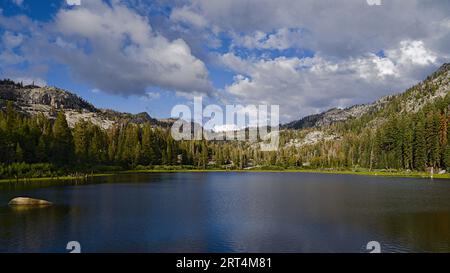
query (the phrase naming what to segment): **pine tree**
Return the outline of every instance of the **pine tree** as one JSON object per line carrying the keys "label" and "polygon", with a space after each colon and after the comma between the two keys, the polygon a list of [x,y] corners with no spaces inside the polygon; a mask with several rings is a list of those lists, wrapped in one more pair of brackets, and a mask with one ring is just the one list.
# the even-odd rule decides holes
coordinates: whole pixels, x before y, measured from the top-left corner
{"label": "pine tree", "polygon": [[[446,137],[447,137],[443,160],[446,167],[449,172],[450,172],[450,126],[447,126],[447,132]],[[450,98],[450,97],[448,94],[447,96]],[[450,116],[448,118],[450,121]]]}
{"label": "pine tree", "polygon": [[44,139],[44,135],[39,138],[37,149],[36,147],[36,153],[37,161],[40,162],[46,162],[48,161],[47,150],[47,146]]}
{"label": "pine tree", "polygon": [[404,133],[403,144],[402,153],[403,163],[403,167],[406,169],[412,169],[413,167],[413,151],[414,133],[412,129],[412,124],[408,122],[406,125]]}
{"label": "pine tree", "polygon": [[417,170],[423,171],[426,167],[427,159],[427,155],[425,135],[425,127],[422,121],[419,121],[416,125],[415,129],[414,148],[414,168]]}
{"label": "pine tree", "polygon": [[155,157],[152,140],[153,141],[152,129],[150,125],[151,124],[147,124],[143,126],[142,131],[142,156],[141,160],[144,165],[148,165],[154,163],[154,157]]}
{"label": "pine tree", "polygon": [[173,160],[173,145],[171,140],[169,139],[167,139],[166,148],[166,156],[165,154],[166,164],[168,165],[172,165],[174,163]]}
{"label": "pine tree", "polygon": [[206,169],[206,167],[208,163],[208,148],[205,142],[205,141],[202,142],[201,151],[201,165],[203,169]]}
{"label": "pine tree", "polygon": [[450,144],[447,144],[445,149],[444,156],[444,163],[446,168],[450,173]]}
{"label": "pine tree", "polygon": [[135,167],[141,163],[141,146],[139,142],[137,142],[133,150],[132,166]]}
{"label": "pine tree", "polygon": [[73,138],[64,113],[65,112],[59,111],[56,120],[53,127],[53,144],[52,153],[53,159],[55,163],[61,165],[65,165],[69,163],[73,160]]}
{"label": "pine tree", "polygon": [[434,109],[428,113],[426,121],[425,135],[427,151],[428,160],[429,166],[438,167],[440,160],[440,153],[441,151],[440,146],[439,139],[440,119],[438,114],[437,114]]}
{"label": "pine tree", "polygon": [[88,150],[90,137],[88,133],[88,124],[86,121],[82,120],[80,122],[76,123],[74,129],[73,128],[74,144],[74,151],[79,163],[86,163],[88,159]]}
{"label": "pine tree", "polygon": [[103,133],[103,132],[98,126],[91,123],[89,127],[89,134],[91,137],[89,143],[88,153],[88,157],[91,163],[98,164],[106,161],[107,156],[106,155],[107,148],[106,147],[106,138]]}
{"label": "pine tree", "polygon": [[16,146],[15,157],[15,161],[18,163],[23,162],[23,151],[19,143],[18,142]]}

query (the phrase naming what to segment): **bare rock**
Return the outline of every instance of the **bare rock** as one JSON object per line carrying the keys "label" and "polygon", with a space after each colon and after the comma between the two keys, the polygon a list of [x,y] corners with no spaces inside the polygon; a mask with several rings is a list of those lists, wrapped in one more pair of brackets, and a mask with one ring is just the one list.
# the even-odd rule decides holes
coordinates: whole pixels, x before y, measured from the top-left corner
{"label": "bare rock", "polygon": [[19,197],[12,199],[8,204],[8,205],[13,206],[48,206],[52,205],[52,203],[48,201],[44,200],[31,198],[25,197]]}

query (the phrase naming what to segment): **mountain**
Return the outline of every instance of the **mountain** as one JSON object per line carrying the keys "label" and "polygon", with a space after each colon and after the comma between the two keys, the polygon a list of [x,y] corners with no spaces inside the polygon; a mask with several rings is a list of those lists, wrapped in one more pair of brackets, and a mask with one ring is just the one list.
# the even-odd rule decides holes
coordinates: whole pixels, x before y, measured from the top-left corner
{"label": "mountain", "polygon": [[0,82],[0,109],[6,107],[6,101],[12,101],[15,107],[18,111],[28,115],[34,115],[41,113],[50,118],[55,118],[58,110],[64,110],[69,126],[72,127],[81,119],[89,120],[104,129],[107,129],[116,124],[134,123],[141,124],[148,122],[154,125],[166,126],[172,123],[169,121],[160,121],[151,117],[145,112],[137,114],[124,113],[108,109],[99,109],[73,93],[54,87],[41,87],[33,85],[23,86],[10,80],[4,80]]}
{"label": "mountain", "polygon": [[399,104],[398,112],[418,112],[424,105],[437,99],[445,97],[450,92],[450,62],[443,65],[434,73],[418,84],[409,89],[403,93],[384,97],[370,104],[356,105],[343,109],[333,108],[320,114],[310,115],[298,120],[285,124],[282,128],[291,129],[301,129],[321,127],[327,126],[339,122],[362,117],[363,115],[379,113],[391,107],[395,104]]}
{"label": "mountain", "polygon": [[[144,113],[135,115],[97,108],[72,93],[52,87],[23,86],[8,80],[0,81],[0,109],[13,102],[16,112],[8,106],[7,111],[0,111],[0,178],[16,177],[20,174],[42,176],[53,175],[53,167],[70,166],[64,173],[81,170],[91,173],[94,168],[101,172],[105,168],[152,169],[162,165],[172,167],[236,169],[254,168],[269,169],[308,168],[362,171],[366,170],[397,171],[435,171],[441,173],[450,171],[450,65],[445,64],[437,71],[418,84],[399,94],[385,97],[371,104],[354,106],[344,109],[334,109],[318,115],[308,117],[280,131],[278,148],[268,153],[261,151],[260,143],[249,141],[174,141],[171,129],[158,127],[173,124],[174,119],[156,120]],[[81,119],[88,119],[104,128],[119,124],[112,130],[106,130],[86,123],[71,129],[66,126],[64,117],[57,109],[63,109],[71,125]],[[30,116],[41,113],[53,120],[57,111],[57,117],[53,123],[44,118],[34,119]],[[246,134],[253,128],[247,128],[237,133]],[[136,127],[135,123],[147,123]],[[18,110],[24,115],[17,115]],[[224,133],[212,132],[219,135]]]}
{"label": "mountain", "polygon": [[[12,101],[17,110],[25,114],[32,115],[41,113],[50,118],[55,118],[58,110],[64,110],[70,127],[74,126],[76,122],[82,119],[89,120],[103,129],[107,129],[116,124],[134,123],[141,124],[148,122],[153,125],[167,127],[174,123],[175,119],[162,119],[158,120],[149,116],[146,112],[136,114],[124,113],[108,109],[100,109],[91,104],[80,97],[68,91],[53,87],[41,87],[33,85],[23,86],[10,80],[2,80],[0,84],[0,109],[5,107],[7,101]],[[316,114],[282,125],[282,129],[291,129],[295,130],[326,127],[337,123],[369,116],[374,116],[369,122],[374,123],[383,116],[383,112],[390,112],[387,110],[394,108],[398,112],[417,112],[426,104],[447,95],[450,89],[450,63],[441,66],[436,72],[429,76],[425,80],[402,93],[384,97],[370,104],[355,105],[344,109],[333,108],[320,114]]]}

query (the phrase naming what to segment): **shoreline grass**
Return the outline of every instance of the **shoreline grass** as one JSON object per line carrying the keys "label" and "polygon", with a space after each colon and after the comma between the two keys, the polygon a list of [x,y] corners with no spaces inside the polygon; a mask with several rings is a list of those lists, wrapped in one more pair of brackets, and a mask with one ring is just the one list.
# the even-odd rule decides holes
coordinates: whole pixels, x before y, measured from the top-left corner
{"label": "shoreline grass", "polygon": [[406,172],[398,171],[394,172],[374,171],[363,171],[341,170],[333,170],[311,169],[287,169],[281,170],[259,169],[238,170],[224,169],[176,169],[172,170],[168,169],[151,169],[147,170],[128,170],[119,173],[173,173],[200,172],[198,173],[207,172],[221,172],[256,173],[305,173],[328,174],[353,175],[371,176],[392,177],[422,178],[435,179],[450,179],[450,173],[442,174],[434,174],[432,178],[429,173],[421,172]]}
{"label": "shoreline grass", "polygon": [[153,173],[197,173],[220,172],[227,173],[225,172],[244,173],[305,173],[351,175],[372,176],[389,177],[412,178],[435,179],[450,179],[450,173],[442,174],[434,174],[432,178],[429,173],[421,172],[393,171],[392,172],[384,171],[336,170],[310,169],[246,169],[242,170],[236,169],[166,169],[163,168],[159,169],[130,170],[102,173],[96,173],[85,176],[69,176],[51,177],[29,178],[18,178],[0,179],[0,183],[28,182],[51,181],[56,181],[84,180],[95,177],[103,177],[124,174]]}
{"label": "shoreline grass", "polygon": [[[87,178],[84,176],[61,176],[57,177],[48,177],[28,178],[21,178],[17,179],[15,178],[10,178],[0,179],[0,183],[6,183],[25,182],[33,182],[46,181],[44,182],[52,181],[56,181],[54,182],[61,181],[80,180],[84,180]],[[117,174],[119,173],[98,173],[96,174],[90,174],[86,177],[88,178],[97,177],[112,176]]]}

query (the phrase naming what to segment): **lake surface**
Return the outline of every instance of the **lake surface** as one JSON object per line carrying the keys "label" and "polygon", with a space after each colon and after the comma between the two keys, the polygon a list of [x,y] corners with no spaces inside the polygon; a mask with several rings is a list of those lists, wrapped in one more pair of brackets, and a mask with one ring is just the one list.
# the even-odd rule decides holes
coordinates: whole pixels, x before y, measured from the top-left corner
{"label": "lake surface", "polygon": [[[68,252],[65,247],[69,241],[79,241],[83,252],[368,252],[365,245],[370,241],[379,241],[382,252],[450,252],[450,180],[439,180],[300,173],[155,173],[126,175],[97,178],[90,182],[64,182],[57,185],[53,182],[39,182],[14,184],[0,183],[0,252]],[[56,205],[47,208],[19,210],[7,206],[9,199],[18,196],[26,196],[50,200]]]}

